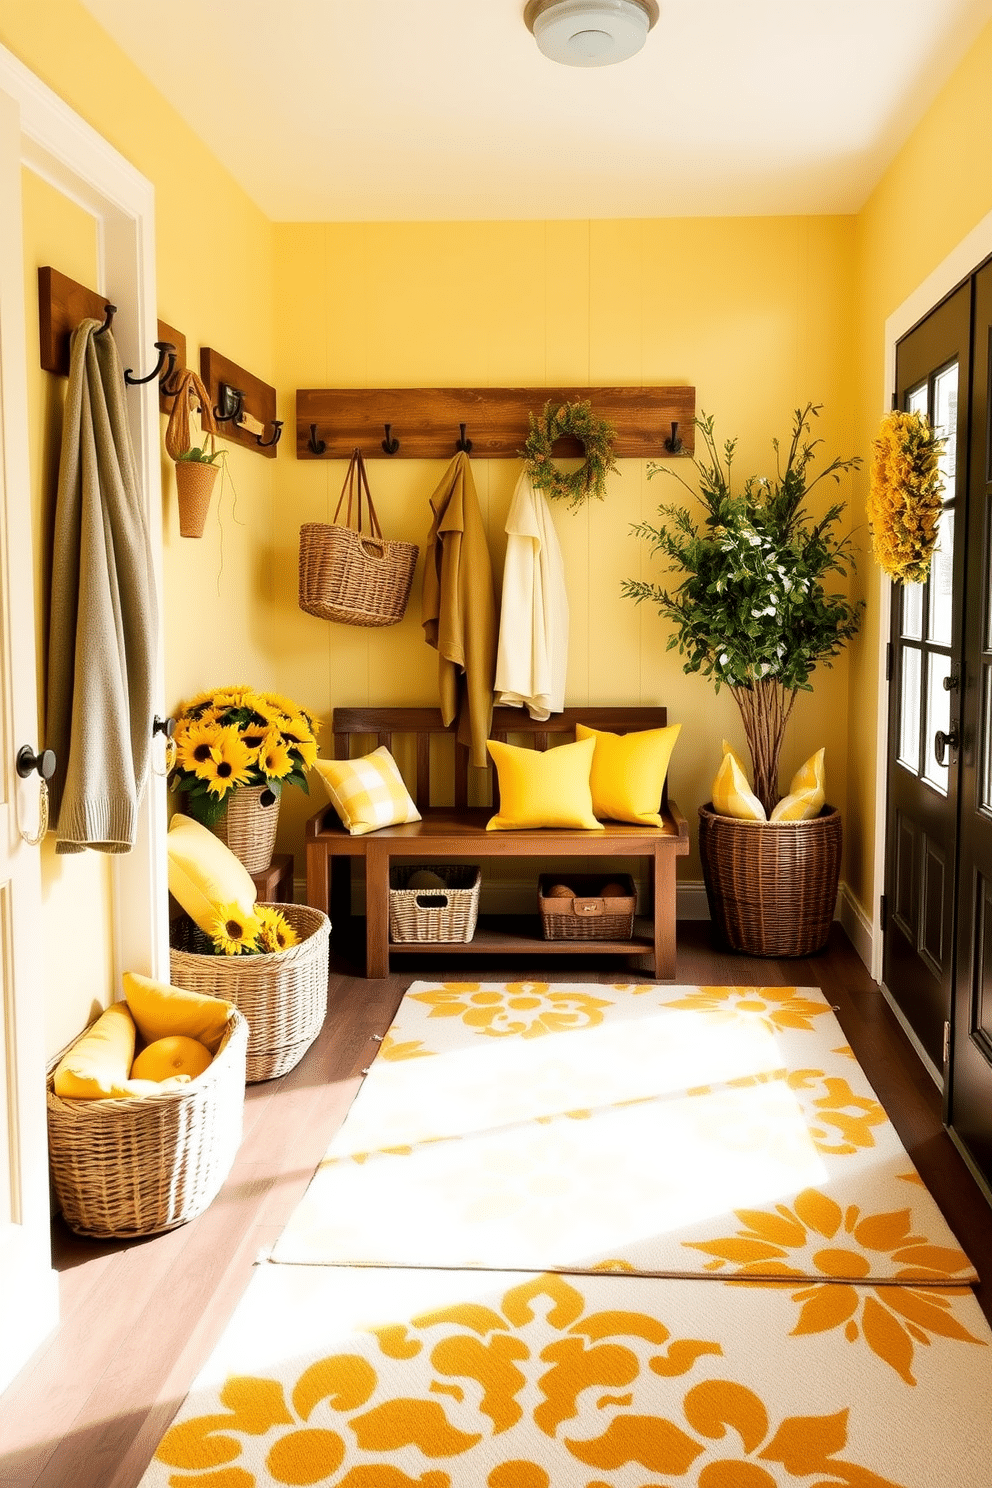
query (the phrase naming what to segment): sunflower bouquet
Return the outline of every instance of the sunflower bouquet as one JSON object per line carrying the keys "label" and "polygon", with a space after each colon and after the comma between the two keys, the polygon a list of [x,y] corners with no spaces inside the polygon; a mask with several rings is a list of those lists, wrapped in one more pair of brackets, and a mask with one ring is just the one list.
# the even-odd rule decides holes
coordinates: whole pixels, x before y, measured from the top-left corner
{"label": "sunflower bouquet", "polygon": [[275,954],[297,944],[299,937],[287,918],[273,906],[256,904],[250,914],[245,913],[237,904],[218,906],[209,932],[214,954],[231,956],[247,954]]}
{"label": "sunflower bouquet", "polygon": [[317,758],[316,723],[310,713],[282,695],[239,686],[201,693],[181,707],[173,736],[176,752],[171,778],[172,788],[183,795],[187,814],[212,828],[224,813],[228,792],[237,787],[264,787],[277,798],[284,784],[296,785],[308,793],[306,773]]}

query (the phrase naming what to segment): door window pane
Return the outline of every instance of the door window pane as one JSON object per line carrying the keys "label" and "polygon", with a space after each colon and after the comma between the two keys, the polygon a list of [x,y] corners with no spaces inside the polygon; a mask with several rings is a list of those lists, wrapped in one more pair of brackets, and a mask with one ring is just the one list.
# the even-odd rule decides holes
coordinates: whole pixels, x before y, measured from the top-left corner
{"label": "door window pane", "polygon": [[945,764],[942,768],[937,762],[934,741],[937,730],[950,733],[950,694],[943,686],[944,678],[950,674],[950,658],[938,653],[931,653],[927,659],[927,714],[925,736],[925,757],[924,778],[943,794],[947,795],[948,766],[950,758],[949,752],[945,752]]}
{"label": "door window pane", "polygon": [[921,685],[921,653],[914,648],[905,647],[902,652],[899,742],[899,761],[916,774],[920,771],[920,707]]}
{"label": "door window pane", "polygon": [[946,442],[938,463],[943,483],[944,509],[940,519],[938,541],[932,560],[930,579],[930,638],[940,645],[951,645],[953,619],[952,592],[954,540],[954,502],[955,498],[958,384],[958,365],[954,363],[939,373],[934,380],[934,401],[932,421],[935,430]]}
{"label": "door window pane", "polygon": [[921,413],[925,415],[928,413],[928,382],[924,382],[906,394],[906,411]]}
{"label": "door window pane", "polygon": [[902,596],[901,633],[904,638],[923,640],[923,607],[924,585],[920,583],[904,585]]}
{"label": "door window pane", "polygon": [[982,713],[980,733],[981,745],[981,806],[987,811],[992,812],[992,669],[987,664],[983,666]]}

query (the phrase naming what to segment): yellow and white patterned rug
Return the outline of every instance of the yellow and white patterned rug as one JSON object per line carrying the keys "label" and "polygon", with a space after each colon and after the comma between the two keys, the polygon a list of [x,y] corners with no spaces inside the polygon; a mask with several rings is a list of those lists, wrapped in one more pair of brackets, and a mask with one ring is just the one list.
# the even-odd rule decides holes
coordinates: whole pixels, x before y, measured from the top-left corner
{"label": "yellow and white patterned rug", "polygon": [[970,1291],[963,1289],[701,1280],[583,1275],[268,1266],[259,1267],[223,1340],[159,1447],[141,1488],[261,1488],[305,1484],[333,1488],[833,1488],[987,1488],[992,1470],[992,1336]]}
{"label": "yellow and white patterned rug", "polygon": [[675,987],[650,985],[416,983],[409,988],[358,1097],[273,1253],[276,1262],[304,1265],[374,1265],[793,1278],[851,1283],[881,1282],[962,1283],[976,1276],[922,1182],[818,988]]}
{"label": "yellow and white patterned rug", "polygon": [[975,1275],[907,1158],[819,991],[809,989],[417,984],[409,992],[349,1117],[272,1257],[260,1264],[224,1336],[159,1446],[140,1488],[807,1488],[989,1488],[992,1458],[992,1333],[964,1280]]}

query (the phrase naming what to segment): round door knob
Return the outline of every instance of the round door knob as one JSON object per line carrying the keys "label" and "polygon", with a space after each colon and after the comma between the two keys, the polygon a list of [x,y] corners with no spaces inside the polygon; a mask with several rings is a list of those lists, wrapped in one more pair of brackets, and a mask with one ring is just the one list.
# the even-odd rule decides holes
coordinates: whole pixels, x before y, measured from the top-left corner
{"label": "round door knob", "polygon": [[949,734],[939,730],[935,733],[934,748],[936,763],[941,767],[947,767],[946,752],[947,748],[956,749],[959,744],[959,737],[955,726]]}
{"label": "round door knob", "polygon": [[16,768],[18,775],[22,778],[27,778],[34,770],[46,781],[52,777],[56,770],[57,760],[54,751],[47,749],[36,754],[29,745],[24,745],[18,752],[16,759]]}
{"label": "round door knob", "polygon": [[167,739],[171,739],[175,730],[176,722],[174,718],[170,717],[163,719],[159,716],[155,715],[153,721],[153,737],[161,732]]}

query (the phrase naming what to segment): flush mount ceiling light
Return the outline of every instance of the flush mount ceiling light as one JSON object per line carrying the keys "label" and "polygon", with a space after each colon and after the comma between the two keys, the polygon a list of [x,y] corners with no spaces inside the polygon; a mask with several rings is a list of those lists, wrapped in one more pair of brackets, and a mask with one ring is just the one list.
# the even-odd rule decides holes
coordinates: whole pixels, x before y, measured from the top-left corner
{"label": "flush mount ceiling light", "polygon": [[532,32],[540,50],[551,59],[562,64],[581,67],[605,66],[628,59],[639,51],[659,16],[658,0],[528,0],[524,14],[525,23]]}

